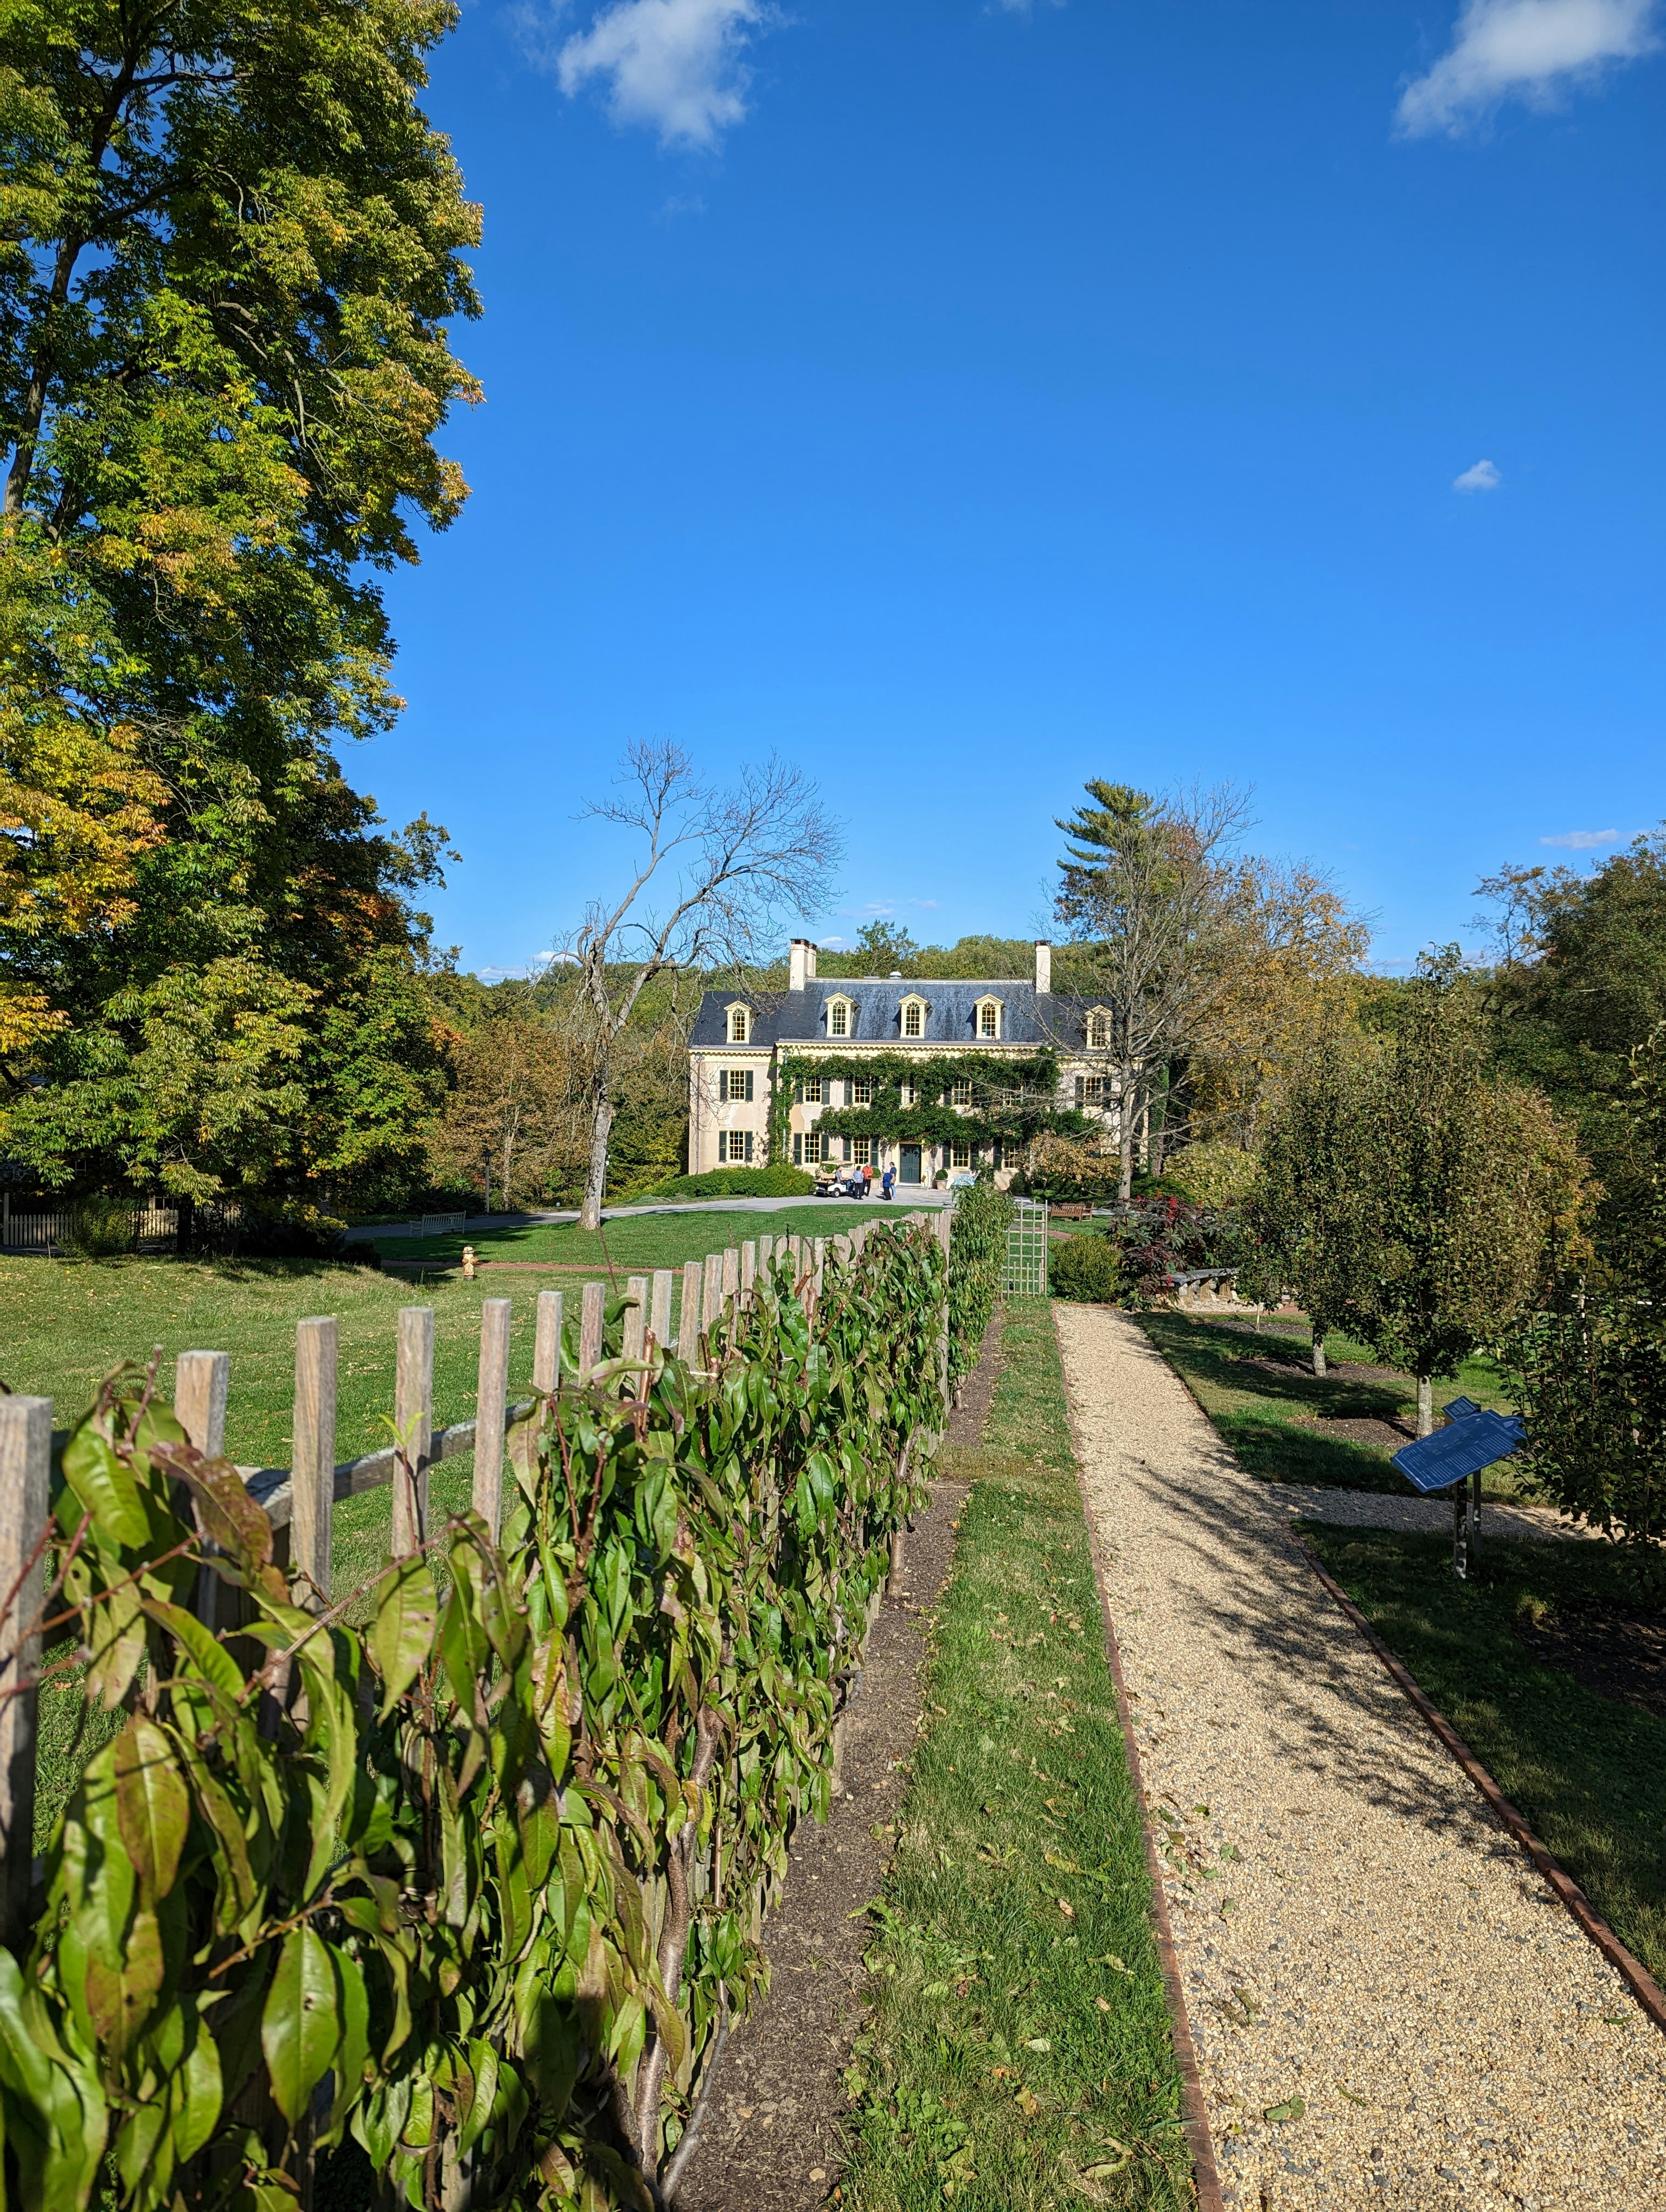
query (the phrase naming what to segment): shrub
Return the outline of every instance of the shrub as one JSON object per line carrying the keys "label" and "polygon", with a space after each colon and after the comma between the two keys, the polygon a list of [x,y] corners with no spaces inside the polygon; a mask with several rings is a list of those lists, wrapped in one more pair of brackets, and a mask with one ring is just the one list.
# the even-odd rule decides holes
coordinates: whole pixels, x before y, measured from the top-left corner
{"label": "shrub", "polygon": [[1163,1179],[1164,1185],[1194,1205],[1217,1209],[1247,1197],[1255,1184],[1260,1165],[1257,1155],[1225,1142],[1194,1144],[1166,1162]]}
{"label": "shrub", "polygon": [[952,1228],[949,1267],[950,1378],[952,1393],[976,1364],[982,1338],[1001,1286],[1013,1202],[990,1181],[982,1179],[970,1188],[963,1188],[956,1200]]}
{"label": "shrub", "polygon": [[758,1168],[724,1168],[680,1176],[630,1194],[631,1200],[672,1200],[733,1196],[794,1196],[812,1194],[816,1179],[807,1172],[784,1164]]}
{"label": "shrub", "polygon": [[1091,1302],[1116,1302],[1122,1291],[1124,1279],[1119,1254],[1110,1240],[1097,1233],[1087,1232],[1073,1236],[1050,1251],[1049,1273],[1054,1293],[1070,1299]]}
{"label": "shrub", "polygon": [[76,1258],[96,1260],[131,1253],[137,1245],[134,1204],[130,1199],[95,1193],[78,1202],[74,1210],[65,1249]]}

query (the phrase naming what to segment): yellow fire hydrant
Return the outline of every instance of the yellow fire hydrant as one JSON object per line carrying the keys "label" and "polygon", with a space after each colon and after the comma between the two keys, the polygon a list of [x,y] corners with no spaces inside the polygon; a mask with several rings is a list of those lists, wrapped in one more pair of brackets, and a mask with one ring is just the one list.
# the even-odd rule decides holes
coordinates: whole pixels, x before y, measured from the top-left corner
{"label": "yellow fire hydrant", "polygon": [[471,1245],[465,1244],[462,1254],[462,1273],[465,1280],[474,1280],[477,1273],[477,1261],[474,1249]]}

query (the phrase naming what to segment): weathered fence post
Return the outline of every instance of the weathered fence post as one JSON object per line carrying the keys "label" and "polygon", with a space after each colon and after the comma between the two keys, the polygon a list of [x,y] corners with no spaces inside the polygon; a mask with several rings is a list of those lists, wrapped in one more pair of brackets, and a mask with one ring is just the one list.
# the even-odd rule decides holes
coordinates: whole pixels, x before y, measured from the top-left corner
{"label": "weathered fence post", "polygon": [[483,1300],[478,1370],[471,1504],[485,1523],[494,1542],[499,1535],[502,1514],[502,1479],[507,1419],[512,1306],[508,1297]]}
{"label": "weathered fence post", "polygon": [[557,1389],[562,1360],[561,1342],[563,1323],[564,1294],[559,1291],[541,1291],[537,1298],[533,1377],[533,1388],[540,1393],[550,1394]]}
{"label": "weathered fence post", "polygon": [[579,1379],[581,1383],[587,1382],[594,1368],[601,1362],[604,1341],[604,1321],[606,1286],[598,1280],[583,1285],[581,1316],[579,1358]]}
{"label": "weathered fence post", "polygon": [[0,1396],[0,1691],[17,1693],[0,1696],[0,1936],[9,1941],[21,1935],[29,1906],[36,1774],[37,1693],[33,1683],[40,1664],[41,1640],[38,1622],[45,1587],[44,1566],[51,1460],[52,1401],[15,1395]]}
{"label": "weathered fence post", "polygon": [[395,1400],[395,1424],[404,1465],[396,1468],[392,1502],[392,1553],[396,1559],[416,1553],[426,1540],[429,1526],[429,1473],[432,1443],[434,1312],[430,1307],[407,1307],[399,1310]]}
{"label": "weathered fence post", "polygon": [[653,1338],[663,1352],[672,1349],[672,1308],[674,1275],[672,1269],[659,1269],[654,1273],[650,1326]]}
{"label": "weathered fence post", "polygon": [[772,1235],[765,1235],[757,1241],[757,1269],[759,1276],[768,1276],[773,1267],[775,1241]]}
{"label": "weathered fence post", "polygon": [[205,1456],[216,1459],[223,1455],[225,1422],[228,1392],[230,1357],[223,1352],[189,1351],[179,1354],[176,1364],[173,1408],[192,1445]]}
{"label": "weathered fence post", "polygon": [[721,1316],[723,1310],[724,1291],[724,1259],[721,1251],[707,1255],[704,1264],[702,1308],[702,1328],[708,1334]]}
{"label": "weathered fence post", "polygon": [[627,1307],[623,1322],[623,1353],[627,1359],[639,1361],[642,1358],[648,1324],[648,1312],[650,1286],[648,1277],[631,1276],[627,1281],[627,1296],[635,1303]]}
{"label": "weathered fence post", "polygon": [[698,1338],[702,1322],[701,1304],[703,1271],[700,1261],[689,1261],[684,1266],[677,1348],[679,1358],[691,1364],[698,1357]]}
{"label": "weathered fence post", "polygon": [[313,1588],[315,1609],[326,1610],[330,1602],[337,1396],[338,1333],[335,1317],[314,1317],[302,1320],[297,1325],[291,1483],[291,1566],[295,1575],[308,1578]]}
{"label": "weathered fence post", "polygon": [[721,1290],[725,1305],[733,1311],[739,1304],[741,1285],[739,1249],[731,1246],[726,1249],[722,1255]]}
{"label": "weathered fence post", "polygon": [[[229,1376],[229,1354],[206,1351],[190,1351],[179,1354],[175,1367],[174,1409],[190,1443],[207,1457],[222,1456]],[[199,1566],[192,1611],[204,1625],[215,1632],[234,1624],[237,1593],[226,1589],[210,1567]]]}
{"label": "weathered fence post", "polygon": [[758,1271],[758,1246],[756,1240],[743,1242],[739,1249],[739,1292],[743,1304],[751,1304],[756,1285]]}

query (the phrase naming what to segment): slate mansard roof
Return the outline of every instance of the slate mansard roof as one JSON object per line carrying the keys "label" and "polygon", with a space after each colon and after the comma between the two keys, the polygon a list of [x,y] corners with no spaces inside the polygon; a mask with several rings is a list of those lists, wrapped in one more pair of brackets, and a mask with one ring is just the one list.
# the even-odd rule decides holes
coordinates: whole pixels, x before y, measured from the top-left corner
{"label": "slate mansard roof", "polygon": [[[753,1012],[749,1049],[793,1043],[841,1049],[852,1045],[903,1046],[913,1051],[933,1045],[977,1044],[992,1052],[1053,1047],[1067,1050],[1084,1045],[1085,1015],[1092,1001],[1061,994],[1038,994],[1030,980],[961,980],[863,978],[814,980],[800,991],[706,992],[690,1038],[690,1049],[720,1049],[728,1045],[727,1009],[739,1001]],[[1002,1035],[998,1041],[977,1038],[978,1001],[990,998],[1002,1002]],[[922,1036],[903,1037],[901,1003],[909,997],[923,1000],[927,1006]],[[835,997],[845,999],[854,1009],[847,1035],[830,1036],[826,1007]]]}

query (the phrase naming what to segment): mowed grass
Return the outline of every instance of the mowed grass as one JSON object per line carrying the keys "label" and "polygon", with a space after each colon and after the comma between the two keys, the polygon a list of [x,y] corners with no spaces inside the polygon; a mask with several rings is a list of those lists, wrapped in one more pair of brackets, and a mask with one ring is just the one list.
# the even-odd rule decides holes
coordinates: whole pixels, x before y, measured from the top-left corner
{"label": "mowed grass", "polygon": [[[1310,1371],[1310,1332],[1268,1329],[1262,1334],[1176,1312],[1152,1311],[1136,1316],[1148,1336],[1188,1385],[1205,1413],[1251,1476],[1266,1480],[1409,1496],[1410,1486],[1389,1463],[1394,1446],[1328,1433],[1313,1425],[1316,1419],[1387,1419],[1414,1411],[1415,1385],[1412,1378],[1316,1377]],[[1458,1394],[1507,1411],[1497,1370],[1485,1357],[1466,1360],[1456,1378],[1434,1385],[1436,1412]],[[1370,1352],[1337,1333],[1325,1340],[1329,1361],[1371,1364]],[[1485,1476],[1486,1494],[1509,1498],[1519,1493],[1507,1462],[1500,1462]]]}
{"label": "mowed grass", "polygon": [[605,1273],[610,1255],[614,1267],[626,1273],[681,1265],[724,1245],[763,1236],[827,1237],[847,1231],[864,1218],[897,1218],[909,1209],[901,1202],[871,1199],[861,1201],[821,1200],[768,1211],[682,1212],[631,1216],[605,1223],[601,1231],[587,1231],[571,1224],[529,1224],[460,1236],[373,1239],[385,1261],[428,1261],[447,1267],[459,1263],[465,1240],[482,1261],[530,1262],[594,1273]]}
{"label": "mowed grass", "polygon": [[1666,1978],[1666,1722],[1592,1690],[1535,1657],[1514,1631],[1539,1614],[1590,1606],[1636,1606],[1640,1595],[1629,1565],[1614,1547],[1595,1542],[1512,1542],[1486,1536],[1481,1558],[1465,1583],[1452,1576],[1450,1538],[1298,1524],[1310,1545],[1430,1698],[1469,1744],[1503,1790],[1621,1937],[1657,1978]]}
{"label": "mowed grass", "polygon": [[915,1759],[893,1864],[874,1916],[873,2012],[850,2069],[852,2157],[840,2191],[844,2204],[870,2212],[921,2212],[945,2203],[994,2212],[1089,2202],[1125,2207],[1183,2207],[1195,2203],[1176,2065],[1153,1932],[1140,1819],[1115,1706],[1067,1420],[1062,1376],[1047,1302],[1012,1300],[1006,1314],[1003,1371],[982,1450],[950,1455],[943,1471],[971,1481],[953,1572],[934,1626],[927,1689],[929,1726]]}

